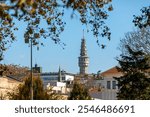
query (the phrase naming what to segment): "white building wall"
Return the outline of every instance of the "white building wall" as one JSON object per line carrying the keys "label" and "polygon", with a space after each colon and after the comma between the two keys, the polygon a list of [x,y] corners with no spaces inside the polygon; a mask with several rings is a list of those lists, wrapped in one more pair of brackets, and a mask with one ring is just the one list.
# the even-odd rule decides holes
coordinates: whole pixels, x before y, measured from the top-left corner
{"label": "white building wall", "polygon": [[[41,75],[41,78],[43,82],[45,89],[48,84],[49,83],[53,81],[56,81],[54,82],[58,81],[58,74],[48,74],[44,75]],[[71,81],[75,80],[74,79],[74,76],[73,75],[63,74],[62,77],[62,82]]]}
{"label": "white building wall", "polygon": [[[116,85],[116,89],[113,89],[113,81],[115,81],[117,86],[117,82],[115,79],[111,78],[104,78],[101,80],[95,80],[93,84],[93,86],[100,87],[102,90],[99,92],[90,93],[92,94],[90,95],[94,98],[105,100],[115,100],[117,99],[116,95],[117,97],[118,88]],[[107,81],[110,81],[110,89],[108,89],[107,85]]]}
{"label": "white building wall", "polygon": [[60,93],[65,94],[66,92],[66,83],[59,82],[55,81],[57,82],[53,81],[50,81],[52,82],[48,83],[47,88],[52,87],[52,90],[56,92],[56,93]]}
{"label": "white building wall", "polygon": [[109,89],[105,89],[100,93],[102,93],[101,96],[102,96],[101,99],[106,100],[116,100],[117,99],[116,95],[117,97],[117,91],[115,90]]}
{"label": "white building wall", "polygon": [[[104,78],[102,81],[102,88],[103,86],[102,95],[102,99],[111,100],[113,100],[118,99],[116,97],[118,89],[117,84],[117,81],[113,78]],[[113,89],[113,81],[116,82],[116,84],[115,89]],[[108,88],[108,84],[106,83],[110,82],[110,88]]]}
{"label": "white building wall", "polygon": [[65,80],[68,81],[73,81],[74,80],[74,76],[69,75],[65,75]]}
{"label": "white building wall", "polygon": [[6,97],[7,92],[13,92],[11,91],[15,90],[15,87],[16,89],[18,85],[22,83],[22,82],[17,81],[12,79],[10,79],[6,77],[0,77],[0,95],[2,96],[3,95],[5,99],[8,99],[7,95]]}

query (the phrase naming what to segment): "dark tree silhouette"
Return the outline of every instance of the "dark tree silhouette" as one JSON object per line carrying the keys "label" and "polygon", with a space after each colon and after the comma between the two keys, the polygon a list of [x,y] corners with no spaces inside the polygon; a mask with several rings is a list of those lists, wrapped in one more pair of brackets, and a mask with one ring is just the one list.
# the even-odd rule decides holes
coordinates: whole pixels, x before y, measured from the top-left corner
{"label": "dark tree silhouette", "polygon": [[119,91],[117,97],[119,98],[117,99],[135,100],[150,99],[150,66],[150,62],[149,64],[150,57],[145,55],[145,54],[140,51],[133,51],[128,45],[127,48],[130,54],[126,55],[121,55],[121,58],[119,59],[117,59],[119,63],[120,67],[118,67],[118,70],[122,72],[123,74],[124,75],[116,79],[118,82]]}
{"label": "dark tree silhouette", "polygon": [[134,26],[139,26],[137,27],[141,28],[145,27],[150,26],[150,6],[146,7],[143,7],[141,10],[142,14],[139,16],[134,16],[134,18],[133,23],[136,25]]}

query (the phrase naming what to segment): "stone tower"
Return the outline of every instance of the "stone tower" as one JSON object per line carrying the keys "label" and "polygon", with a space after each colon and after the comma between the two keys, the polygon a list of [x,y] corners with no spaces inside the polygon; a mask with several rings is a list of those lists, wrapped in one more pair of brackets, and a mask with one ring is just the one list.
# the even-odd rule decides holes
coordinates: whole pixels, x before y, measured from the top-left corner
{"label": "stone tower", "polygon": [[84,34],[81,42],[81,46],[79,59],[78,63],[80,71],[80,74],[88,74],[88,68],[89,62],[89,58],[87,54],[86,42],[84,36]]}

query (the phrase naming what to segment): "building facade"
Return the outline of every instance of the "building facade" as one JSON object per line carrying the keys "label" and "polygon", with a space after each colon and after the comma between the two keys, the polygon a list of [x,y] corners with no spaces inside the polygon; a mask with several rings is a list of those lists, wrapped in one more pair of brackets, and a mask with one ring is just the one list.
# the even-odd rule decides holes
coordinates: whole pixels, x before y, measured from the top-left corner
{"label": "building facade", "polygon": [[90,93],[93,98],[105,100],[116,100],[117,98],[118,87],[117,84],[118,84],[117,80],[114,79],[114,77],[119,77],[123,75],[122,72],[119,72],[116,67],[114,67],[110,69],[105,71],[100,74],[101,78],[102,79],[96,80],[93,81],[93,86],[98,87],[100,88],[100,92],[92,92]]}
{"label": "building facade", "polygon": [[59,71],[57,72],[41,73],[41,75],[40,76],[43,82],[45,88],[46,87],[47,87],[48,84],[53,84],[55,82],[60,82],[68,84],[71,84],[72,83],[74,79],[74,75],[70,73],[64,72],[66,71],[61,71],[60,67],[59,66]]}
{"label": "building facade", "polygon": [[44,86],[44,88],[50,89],[48,88],[52,87],[52,91],[56,92],[54,93],[64,94],[68,94],[70,92],[70,88],[68,86],[72,85],[74,80],[74,75],[66,72],[65,71],[61,71],[60,67],[59,66],[59,71],[57,72],[43,73],[42,72],[40,76],[43,82]]}
{"label": "building facade", "polygon": [[0,98],[3,99],[10,99],[7,97],[7,93],[9,92],[13,92],[15,89],[16,87],[17,89],[18,85],[22,83],[22,82],[18,80],[8,76],[0,76]]}

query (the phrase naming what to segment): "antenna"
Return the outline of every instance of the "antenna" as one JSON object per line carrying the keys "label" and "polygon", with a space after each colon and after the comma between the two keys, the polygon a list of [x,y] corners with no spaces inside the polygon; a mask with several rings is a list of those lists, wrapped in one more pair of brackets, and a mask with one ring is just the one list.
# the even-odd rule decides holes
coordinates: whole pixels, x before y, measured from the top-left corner
{"label": "antenna", "polygon": [[84,28],[83,30],[83,40],[84,38]]}
{"label": "antenna", "polygon": [[34,60],[35,58],[35,64],[37,64],[37,61],[35,56]]}

